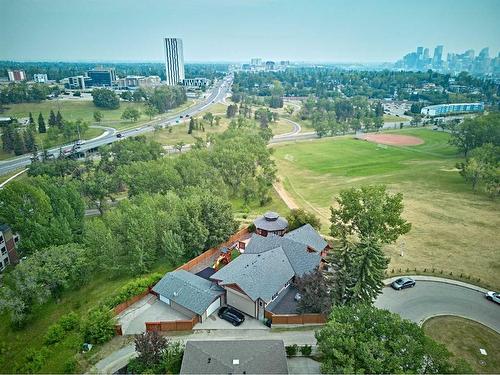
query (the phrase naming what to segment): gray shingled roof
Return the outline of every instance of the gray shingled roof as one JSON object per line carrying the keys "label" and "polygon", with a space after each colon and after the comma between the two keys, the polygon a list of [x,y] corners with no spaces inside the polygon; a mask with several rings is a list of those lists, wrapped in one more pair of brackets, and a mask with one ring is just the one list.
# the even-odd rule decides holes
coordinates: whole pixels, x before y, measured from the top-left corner
{"label": "gray shingled roof", "polygon": [[293,240],[292,239],[271,234],[265,237],[254,234],[251,238],[245,249],[245,254],[250,254],[263,253],[276,248],[281,247],[288,259],[294,271],[297,276],[302,276],[306,273],[310,272],[318,266],[321,260],[321,255],[317,252],[309,252],[307,249],[307,245]]}
{"label": "gray shingled roof", "polygon": [[181,367],[180,374],[288,374],[288,369],[284,344],[282,340],[228,340],[221,341],[217,340],[209,341],[187,341]]}
{"label": "gray shingled roof", "polygon": [[273,295],[281,290],[288,281],[293,277],[295,273],[289,261],[282,248],[280,247],[258,254],[249,254],[245,253],[241,255],[210,277],[215,280],[221,280],[221,285],[236,284],[254,301],[260,298],[267,302],[271,300]]}
{"label": "gray shingled roof", "polygon": [[326,247],[328,243],[324,239],[310,224],[306,224],[292,231],[285,234],[284,237],[288,238],[306,245],[310,247],[319,252],[320,252]]}
{"label": "gray shingled roof", "polygon": [[255,227],[258,228],[273,232],[274,231],[279,231],[284,230],[288,227],[288,223],[285,218],[281,217],[277,213],[269,211],[262,216],[258,217],[254,222]]}
{"label": "gray shingled roof", "polygon": [[212,282],[196,275],[183,270],[179,270],[168,273],[154,286],[152,290],[157,293],[198,314],[202,315],[208,307],[216,298],[224,293],[223,289]]}

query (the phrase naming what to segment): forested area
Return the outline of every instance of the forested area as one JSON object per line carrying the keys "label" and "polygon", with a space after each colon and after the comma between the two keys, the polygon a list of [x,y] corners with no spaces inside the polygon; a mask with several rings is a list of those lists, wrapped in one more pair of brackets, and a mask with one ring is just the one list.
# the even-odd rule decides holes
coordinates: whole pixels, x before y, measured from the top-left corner
{"label": "forested area", "polygon": [[[368,98],[381,99],[394,96],[400,100],[427,100],[432,104],[467,101],[483,101],[494,106],[498,106],[499,86],[490,80],[473,77],[464,72],[455,77],[450,81],[451,75],[431,71],[425,72],[371,71],[350,71],[332,68],[307,68],[303,67],[271,72],[240,72],[235,75],[233,92],[241,94],[264,97],[272,95],[273,82],[277,81],[281,83],[285,96],[303,97],[313,95],[318,98],[364,96]],[[467,87],[470,92],[458,93],[450,93],[446,91],[452,84]],[[426,84],[434,84],[442,89],[430,89],[423,92],[414,92],[414,88],[421,88]],[[473,92],[477,89],[478,93]]]}
{"label": "forested area", "polygon": [[[112,277],[128,274],[140,275],[151,270],[156,261],[176,265],[223,241],[237,229],[229,201],[230,197],[265,200],[275,178],[274,166],[262,132],[252,124],[244,127],[233,127],[213,138],[210,148],[200,146],[188,153],[171,157],[164,157],[162,147],[154,141],[147,141],[143,136],[118,142],[103,148],[100,162],[89,161],[81,162],[64,158],[42,162],[34,162],[29,171],[29,178],[13,182],[0,191],[0,221],[9,224],[22,238],[19,248],[22,255],[28,257],[27,264],[48,263],[53,257],[56,270],[64,260],[64,248],[73,251],[78,264],[89,265],[88,269],[62,267],[59,272],[39,272],[39,267],[16,267],[5,275],[7,287],[2,289],[1,309],[10,313],[12,323],[23,324],[28,320],[33,306],[47,301],[55,293],[44,294],[27,292],[46,284],[49,276],[55,279],[57,293],[77,285],[72,281],[85,282],[84,274],[105,270]],[[97,206],[102,213],[100,217],[84,221],[84,206]],[[124,193],[130,197],[110,207],[116,195]]]}

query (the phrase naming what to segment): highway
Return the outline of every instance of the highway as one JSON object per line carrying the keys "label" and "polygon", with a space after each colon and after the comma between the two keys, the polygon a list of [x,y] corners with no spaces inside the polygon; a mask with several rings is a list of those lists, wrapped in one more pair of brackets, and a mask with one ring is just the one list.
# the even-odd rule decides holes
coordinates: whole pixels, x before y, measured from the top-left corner
{"label": "highway", "polygon": [[[232,81],[232,77],[228,75],[225,79],[218,82],[204,99],[192,106],[172,116],[152,121],[139,128],[118,132],[112,128],[105,128],[105,132],[101,136],[87,141],[80,146],[77,151],[81,152],[112,143],[128,137],[139,135],[154,131],[155,126],[177,125],[181,123],[180,116],[184,118],[194,116],[206,109],[214,102],[222,101],[231,88]],[[25,167],[31,163],[31,155],[28,154],[0,162],[0,175],[5,174],[11,171]],[[70,153],[73,147],[73,143],[52,148],[47,151],[53,155],[58,158],[61,149],[64,152]],[[121,137],[116,137],[119,132]]]}

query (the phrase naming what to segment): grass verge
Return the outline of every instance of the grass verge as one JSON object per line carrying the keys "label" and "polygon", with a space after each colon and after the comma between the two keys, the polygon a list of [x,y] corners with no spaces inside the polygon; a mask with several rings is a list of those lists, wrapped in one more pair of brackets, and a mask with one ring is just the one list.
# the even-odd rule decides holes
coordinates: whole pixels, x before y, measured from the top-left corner
{"label": "grass verge", "polygon": [[[500,367],[500,334],[478,323],[471,320],[452,316],[440,316],[427,320],[423,326],[424,331],[435,340],[443,344],[458,358],[462,358],[468,362],[477,373],[500,373]],[[480,348],[485,349],[487,353],[486,357],[479,352]]]}

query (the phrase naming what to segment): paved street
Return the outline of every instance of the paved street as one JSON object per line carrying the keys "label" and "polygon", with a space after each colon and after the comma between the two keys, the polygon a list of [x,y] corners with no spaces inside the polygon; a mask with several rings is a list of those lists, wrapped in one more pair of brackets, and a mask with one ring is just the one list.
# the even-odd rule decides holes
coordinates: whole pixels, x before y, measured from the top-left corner
{"label": "paved street", "polygon": [[500,305],[494,303],[487,300],[482,292],[460,286],[442,282],[417,280],[417,285],[413,288],[407,289],[400,291],[396,291],[389,287],[384,288],[383,292],[375,302],[375,306],[386,309],[399,314],[405,318],[420,323],[433,316],[440,315],[456,315],[474,320],[487,326],[500,333]]}
{"label": "paved street", "polygon": [[[122,137],[117,139],[115,129],[111,128],[107,128],[104,134],[98,137],[88,141],[82,145],[79,151],[84,151],[115,142],[121,139],[154,131],[154,125],[174,125],[181,115],[184,119],[188,115],[193,116],[210,106],[213,102],[217,102],[222,100],[230,89],[232,83],[231,77],[227,77],[216,84],[205,99],[173,116],[159,120],[152,121],[151,125],[120,132]],[[0,175],[26,166],[30,164],[31,155],[25,155],[0,162]],[[47,151],[57,157],[60,149],[64,150],[68,150],[72,148],[73,144],[66,144],[68,145],[59,146]]]}

